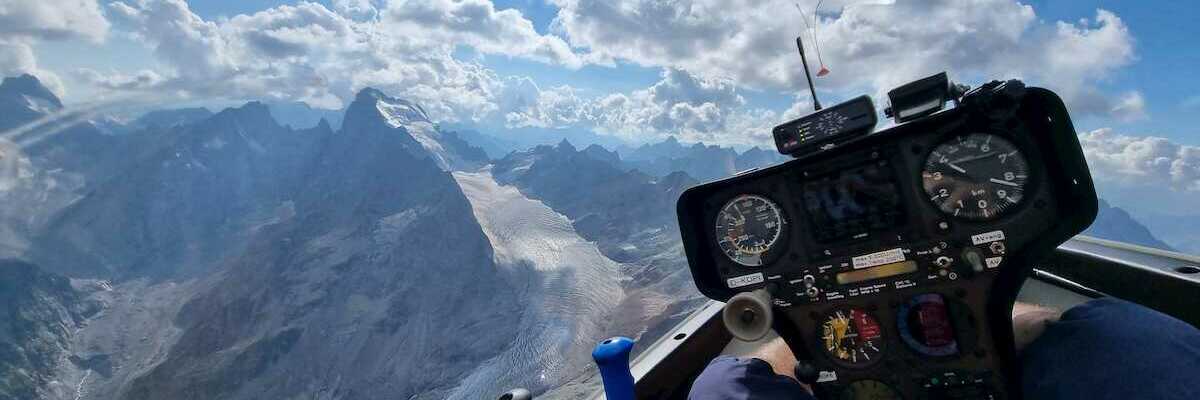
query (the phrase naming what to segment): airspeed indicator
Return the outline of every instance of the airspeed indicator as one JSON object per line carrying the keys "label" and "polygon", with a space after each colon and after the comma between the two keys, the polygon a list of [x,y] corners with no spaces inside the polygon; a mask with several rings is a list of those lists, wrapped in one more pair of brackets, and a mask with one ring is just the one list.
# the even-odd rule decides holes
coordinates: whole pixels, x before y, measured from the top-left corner
{"label": "airspeed indicator", "polygon": [[784,232],[785,220],[778,206],[763,196],[744,194],[732,199],[723,206],[717,216],[715,223],[715,235],[716,241],[722,252],[729,258],[740,265],[754,267],[761,266],[767,262],[768,255],[774,251]]}

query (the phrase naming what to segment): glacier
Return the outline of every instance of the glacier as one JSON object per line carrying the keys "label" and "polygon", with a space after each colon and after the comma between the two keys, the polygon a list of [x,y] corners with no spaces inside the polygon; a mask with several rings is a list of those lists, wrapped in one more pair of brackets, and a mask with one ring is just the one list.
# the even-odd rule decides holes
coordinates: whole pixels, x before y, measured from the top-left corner
{"label": "glacier", "polygon": [[606,323],[624,296],[620,283],[620,264],[604,256],[593,242],[586,241],[574,229],[570,220],[539,201],[528,198],[514,187],[499,185],[488,168],[477,172],[455,172],[453,176],[470,202],[474,213],[494,249],[496,265],[507,270],[514,286],[524,291],[526,307],[521,312],[518,332],[507,349],[473,370],[449,395],[448,399],[476,399],[482,394],[502,393],[512,387],[524,387],[536,391],[548,389],[578,376],[591,368],[590,350],[595,343],[605,337],[611,327]]}

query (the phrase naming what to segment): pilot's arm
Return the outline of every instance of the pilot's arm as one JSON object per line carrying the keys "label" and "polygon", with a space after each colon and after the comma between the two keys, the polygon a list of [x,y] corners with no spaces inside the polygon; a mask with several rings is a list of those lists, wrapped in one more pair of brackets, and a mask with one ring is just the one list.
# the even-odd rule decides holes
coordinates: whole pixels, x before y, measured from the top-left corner
{"label": "pilot's arm", "polygon": [[808,400],[813,399],[810,388],[798,381],[794,375],[793,368],[796,363],[796,358],[781,338],[777,337],[745,357],[720,356],[713,360],[696,380],[689,394],[690,400],[775,399],[793,399]]}

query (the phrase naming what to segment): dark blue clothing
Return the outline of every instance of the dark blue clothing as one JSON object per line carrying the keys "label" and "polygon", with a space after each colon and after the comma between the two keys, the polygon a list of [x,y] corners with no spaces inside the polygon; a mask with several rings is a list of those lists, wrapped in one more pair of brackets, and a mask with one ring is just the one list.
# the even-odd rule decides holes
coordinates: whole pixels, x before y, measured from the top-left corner
{"label": "dark blue clothing", "polygon": [[[1105,297],[1074,307],[1062,314],[1060,321],[1049,323],[1045,330],[1022,354],[1022,385],[1026,399],[1088,400],[1127,399],[1200,399],[1200,331],[1186,323],[1136,304]],[[692,400],[759,400],[792,399],[808,400],[813,398],[794,379],[775,374],[767,363],[761,360],[723,356],[714,359],[696,380],[689,395]]]}

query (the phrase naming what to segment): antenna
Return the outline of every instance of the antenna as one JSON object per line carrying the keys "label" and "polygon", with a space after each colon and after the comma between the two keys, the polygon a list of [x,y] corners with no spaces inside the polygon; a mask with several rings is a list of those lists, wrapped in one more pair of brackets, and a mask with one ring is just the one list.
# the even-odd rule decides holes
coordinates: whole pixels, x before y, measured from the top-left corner
{"label": "antenna", "polygon": [[796,38],[796,42],[801,58],[806,78],[810,91],[813,102],[814,111],[820,111],[822,108],[817,97],[814,84],[808,66],[805,53],[801,35]]}

